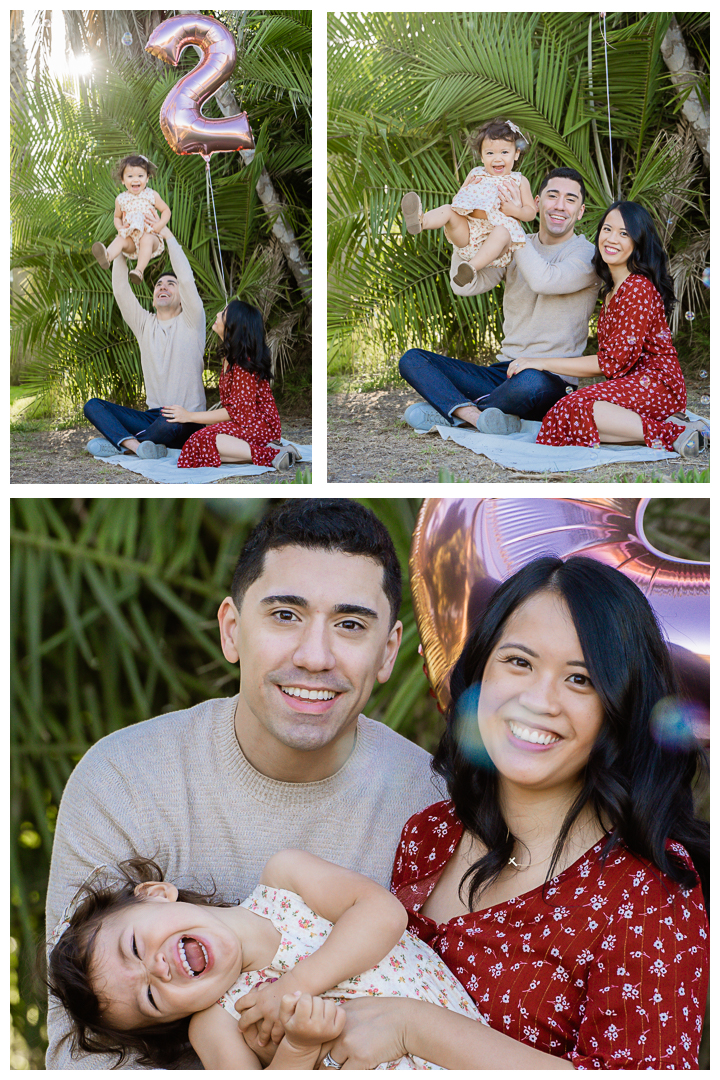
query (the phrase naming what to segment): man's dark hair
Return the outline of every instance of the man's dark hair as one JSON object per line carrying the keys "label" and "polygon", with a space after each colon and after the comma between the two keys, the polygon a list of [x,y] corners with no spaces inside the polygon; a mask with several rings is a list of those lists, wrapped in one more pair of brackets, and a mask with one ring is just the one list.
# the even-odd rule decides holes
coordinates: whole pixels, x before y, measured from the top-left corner
{"label": "man's dark hair", "polygon": [[266,551],[292,546],[364,556],[377,562],[383,569],[383,588],[391,609],[391,627],[396,621],[402,594],[402,578],[400,564],[388,531],[374,513],[359,503],[348,499],[309,498],[305,499],[288,499],[272,509],[251,532],[238,559],[232,582],[232,597],[239,611],[246,590],[262,575]]}
{"label": "man's dark hair", "polygon": [[177,275],[172,271],[163,271],[158,277],[156,284],[161,278],[168,277],[173,277],[177,282]]}
{"label": "man's dark hair", "polygon": [[583,178],[577,170],[569,167],[559,167],[549,172],[542,181],[537,193],[539,196],[552,179],[560,178],[573,180],[579,185],[580,189],[582,203],[584,204],[586,200],[586,190]]}

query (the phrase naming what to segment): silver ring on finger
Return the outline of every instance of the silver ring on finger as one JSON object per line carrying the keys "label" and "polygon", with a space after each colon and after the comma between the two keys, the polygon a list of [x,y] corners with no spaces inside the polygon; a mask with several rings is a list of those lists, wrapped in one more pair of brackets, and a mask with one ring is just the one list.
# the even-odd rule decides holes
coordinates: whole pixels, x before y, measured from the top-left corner
{"label": "silver ring on finger", "polygon": [[323,1065],[327,1068],[340,1070],[343,1066],[333,1058],[328,1051],[323,1059]]}

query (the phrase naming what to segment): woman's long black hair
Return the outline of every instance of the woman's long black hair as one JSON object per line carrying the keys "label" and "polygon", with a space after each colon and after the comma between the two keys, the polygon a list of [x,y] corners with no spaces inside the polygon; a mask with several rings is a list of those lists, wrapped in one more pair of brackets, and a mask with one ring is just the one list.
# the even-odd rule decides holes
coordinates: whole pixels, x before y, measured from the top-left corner
{"label": "woman's long black hair", "polygon": [[466,722],[477,730],[477,692],[487,663],[509,617],[531,596],[548,590],[562,598],[570,612],[590,676],[604,708],[604,722],[586,766],[582,788],[562,823],[548,874],[551,878],[571,829],[584,807],[591,807],[608,835],[604,857],[621,841],[632,852],[647,859],[685,889],[697,885],[691,870],[664,847],[670,838],[686,847],[700,876],[707,904],[709,889],[709,826],[694,815],[692,782],[705,757],[691,735],[679,746],[670,746],[654,734],[653,711],[663,699],[674,698],[678,692],[670,654],[651,607],[640,589],[621,572],[587,557],[574,556],[565,561],[552,557],[539,558],[525,566],[497,589],[471,633],[452,672],[447,726],[432,765],[444,780],[461,823],[487,847],[487,854],[472,866],[462,881],[470,880],[470,906],[506,865],[516,843],[501,812],[497,772],[487,756],[481,763],[462,732]]}
{"label": "woman's long black hair", "polygon": [[229,366],[236,364],[263,380],[272,381],[272,361],[269,347],[267,343],[263,318],[259,309],[243,301],[235,299],[230,302],[225,310],[225,324],[224,335],[220,347],[221,354]]}
{"label": "woman's long black hair", "polygon": [[617,209],[621,214],[625,228],[634,244],[634,249],[627,262],[629,271],[649,278],[660,294],[668,321],[677,300],[674,290],[674,282],[669,272],[667,256],[659,238],[650,214],[639,204],[628,201],[616,201],[607,209],[598,226],[595,243],[595,253],[592,260],[594,268],[603,282],[600,291],[601,300],[610,292],[614,284],[610,271],[600,252],[600,232],[609,213]]}

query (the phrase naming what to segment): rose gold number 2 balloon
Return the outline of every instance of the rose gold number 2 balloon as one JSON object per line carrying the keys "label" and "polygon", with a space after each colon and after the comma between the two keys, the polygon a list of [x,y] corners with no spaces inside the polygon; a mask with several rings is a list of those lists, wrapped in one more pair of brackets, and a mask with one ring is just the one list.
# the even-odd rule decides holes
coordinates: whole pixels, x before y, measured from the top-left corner
{"label": "rose gold number 2 balloon", "polygon": [[644,533],[643,518],[648,499],[606,498],[493,498],[484,499],[426,499],[422,506],[414,532],[410,561],[411,590],[428,677],[443,710],[449,702],[448,678],[470,629],[498,585],[531,560],[549,553],[564,558],[574,554],[586,555],[622,571],[643,590],[666,634],[680,679],[692,700],[707,700],[709,671],[709,563],[676,558],[654,549]]}
{"label": "rose gold number 2 balloon", "polygon": [[195,13],[173,16],[162,23],[153,31],[145,50],[176,67],[184,47],[196,44],[204,54],[198,65],[178,82],[165,99],[160,114],[160,125],[167,142],[177,154],[199,153],[207,158],[212,153],[255,148],[246,112],[222,119],[206,119],[201,112],[202,105],[227,81],[235,66],[236,54],[235,40],[231,32],[216,19]]}

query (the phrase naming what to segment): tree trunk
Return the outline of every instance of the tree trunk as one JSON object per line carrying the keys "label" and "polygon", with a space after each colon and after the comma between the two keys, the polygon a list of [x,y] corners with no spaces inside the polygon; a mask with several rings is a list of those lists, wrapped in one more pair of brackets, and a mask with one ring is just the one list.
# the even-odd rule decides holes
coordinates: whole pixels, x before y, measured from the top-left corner
{"label": "tree trunk", "polygon": [[[697,80],[697,72],[687,48],[679,25],[674,15],[661,45],[661,53],[670,72],[672,83],[682,91]],[[702,153],[705,166],[710,169],[710,117],[709,108],[693,87],[682,106],[682,112],[687,120]]]}
{"label": "tree trunk", "polygon": [[[269,172],[263,167],[256,185],[256,191],[265,211],[272,221],[272,232],[278,241],[289,268],[305,301],[311,309],[311,291],[312,281],[309,266],[292,229],[287,222],[283,213],[283,204],[281,198],[275,189]],[[224,116],[237,115],[241,110],[233,92],[227,83],[214,95],[219,107]],[[247,165],[253,160],[254,150],[239,150],[243,163]],[[181,9],[178,13],[189,13]]]}

